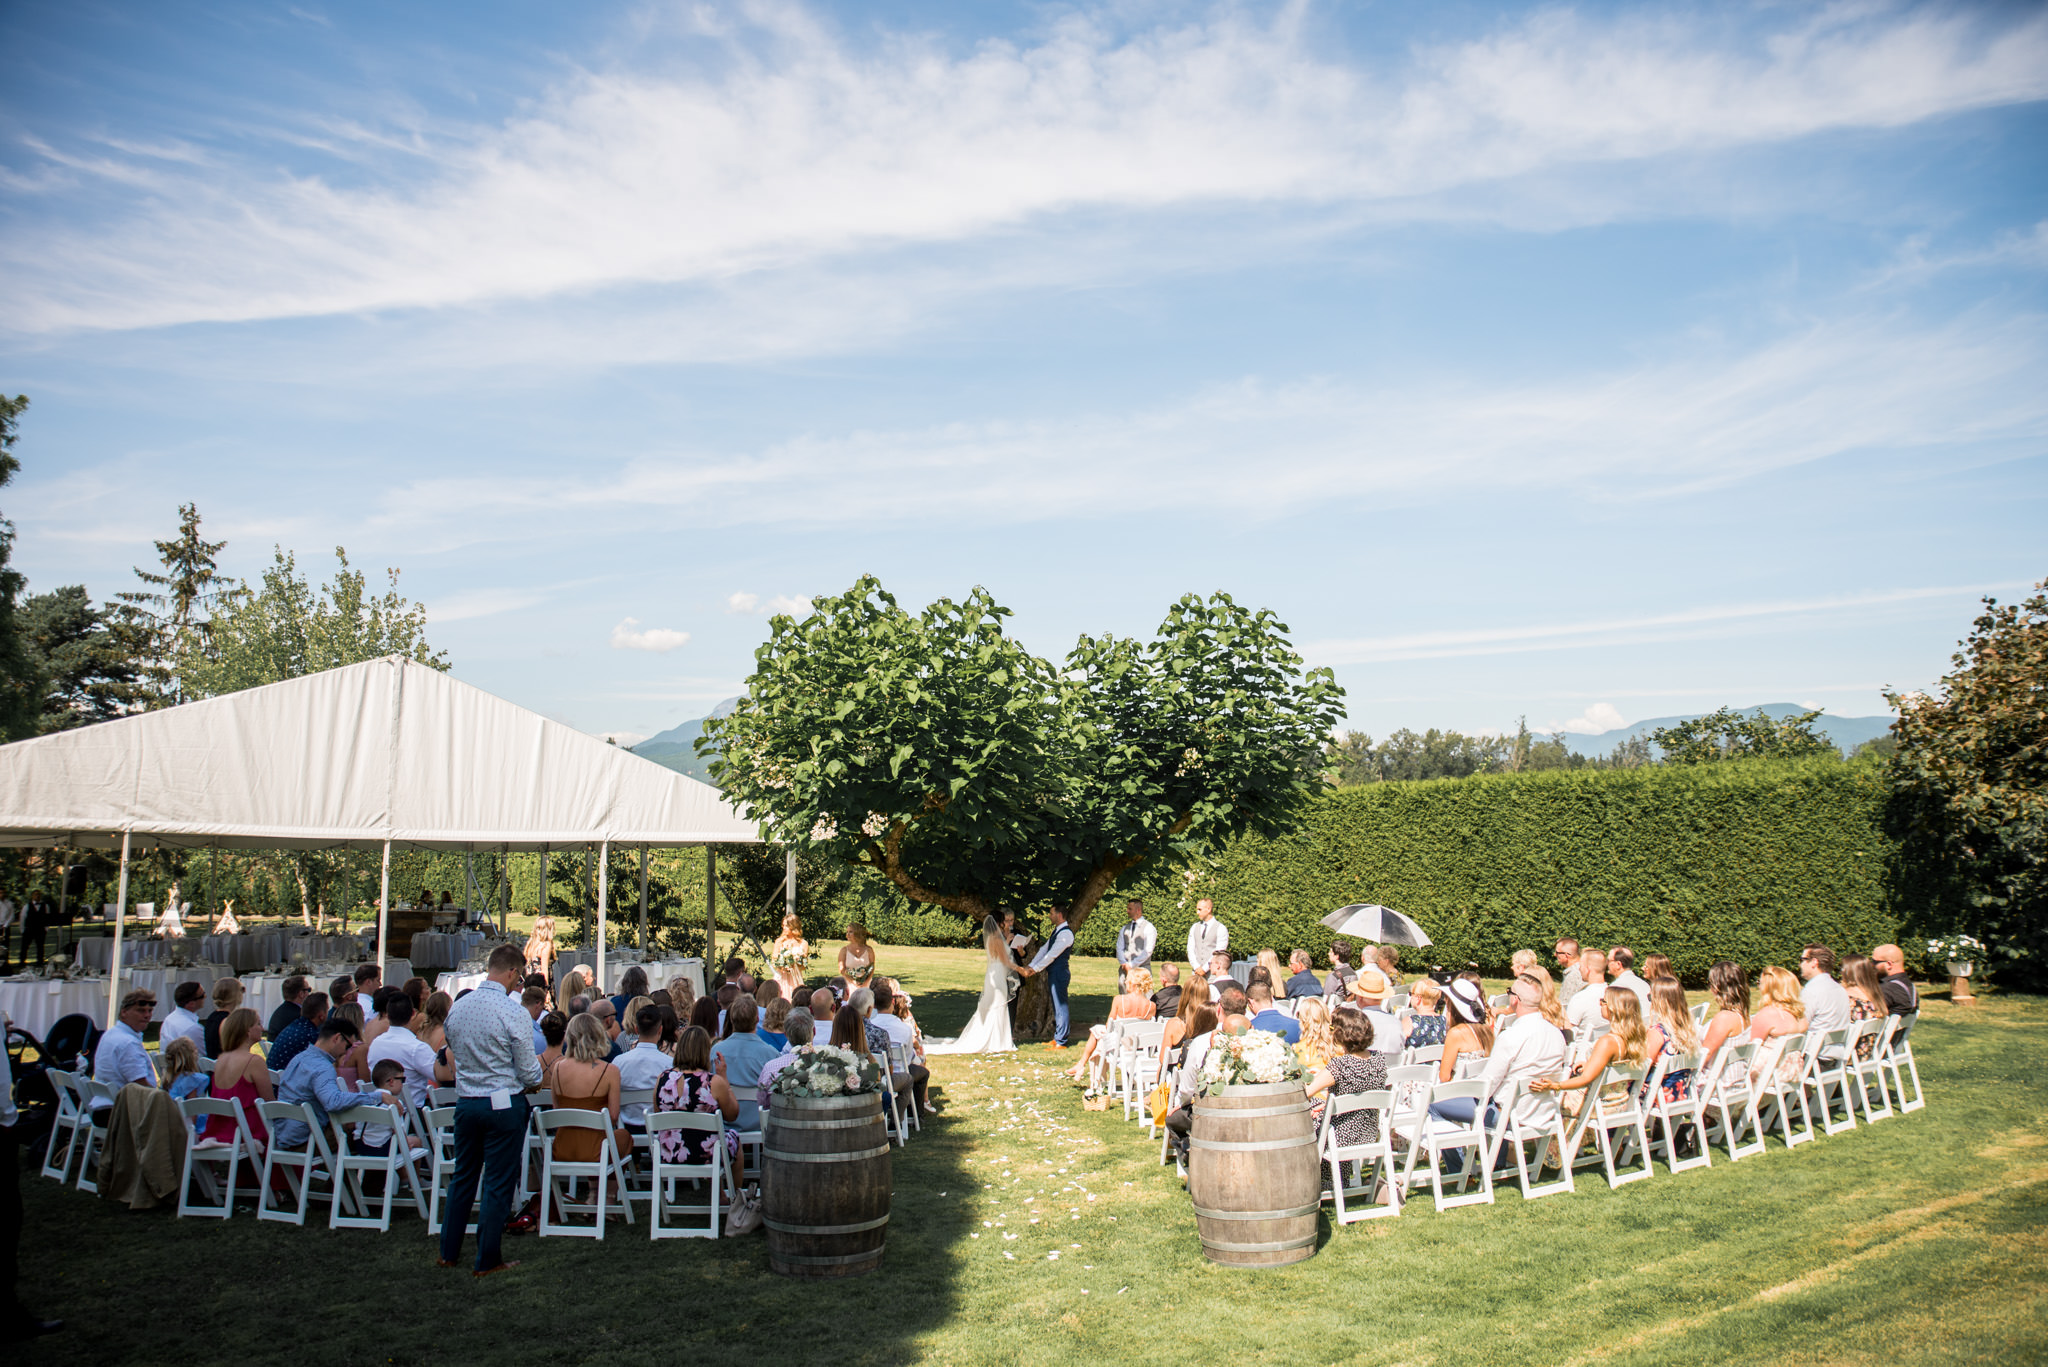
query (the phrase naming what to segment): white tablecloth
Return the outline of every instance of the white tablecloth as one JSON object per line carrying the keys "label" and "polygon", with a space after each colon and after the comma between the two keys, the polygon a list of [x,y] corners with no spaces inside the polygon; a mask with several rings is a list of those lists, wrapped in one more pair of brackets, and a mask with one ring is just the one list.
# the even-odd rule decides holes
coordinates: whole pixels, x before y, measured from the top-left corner
{"label": "white tablecloth", "polygon": [[[176,944],[184,945],[188,953],[197,953],[196,941],[171,941],[145,936],[124,938],[122,946],[124,966],[160,960]],[[81,967],[107,971],[112,967],[113,938],[109,937],[96,937],[78,940],[73,947],[75,962]]]}
{"label": "white tablecloth", "polygon": [[417,932],[411,938],[410,959],[418,968],[452,969],[460,965],[474,947],[481,944],[483,936],[476,932]]}
{"label": "white tablecloth", "polygon": [[448,993],[452,997],[466,990],[471,990],[479,986],[484,982],[486,974],[483,970],[459,972],[444,972],[439,974],[435,982],[435,991]]}
{"label": "white tablecloth", "polygon": [[105,1024],[108,984],[103,980],[16,983],[0,981],[0,1009],[12,1023],[42,1038],[59,1018],[73,1013],[86,1014],[97,1026]]}
{"label": "white tablecloth", "polygon": [[259,968],[286,958],[286,935],[280,930],[267,930],[232,936],[208,935],[200,941],[203,957],[211,961],[226,964],[240,972]]}
{"label": "white tablecloth", "polygon": [[338,935],[291,935],[285,939],[278,962],[290,963],[296,960],[304,960],[310,963],[325,961],[344,961],[352,958],[361,946],[355,937]]}

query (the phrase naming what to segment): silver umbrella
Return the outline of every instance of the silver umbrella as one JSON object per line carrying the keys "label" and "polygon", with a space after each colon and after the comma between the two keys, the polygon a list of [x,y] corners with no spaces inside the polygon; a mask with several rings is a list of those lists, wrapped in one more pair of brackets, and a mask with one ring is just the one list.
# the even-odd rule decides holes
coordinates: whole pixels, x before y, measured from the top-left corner
{"label": "silver umbrella", "polygon": [[1432,944],[1431,939],[1413,919],[1399,912],[1377,904],[1352,904],[1340,908],[1322,918],[1322,924],[1340,934],[1352,936],[1367,942],[1422,947]]}

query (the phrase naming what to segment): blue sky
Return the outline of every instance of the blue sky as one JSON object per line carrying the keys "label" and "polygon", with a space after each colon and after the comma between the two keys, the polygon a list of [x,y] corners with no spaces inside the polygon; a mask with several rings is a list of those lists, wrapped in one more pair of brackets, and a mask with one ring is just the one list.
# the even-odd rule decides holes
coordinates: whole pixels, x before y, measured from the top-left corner
{"label": "blue sky", "polygon": [[594,732],[654,733],[739,690],[771,609],[874,573],[911,604],[987,585],[1034,648],[1057,654],[1081,631],[1148,635],[1178,594],[1219,590],[1279,612],[1312,662],[1336,667],[1358,727],[1606,726],[1720,705],[1799,700],[1858,716],[1940,676],[1981,592],[2011,598],[2048,572],[2048,12],[2038,5],[1003,5],[107,5],[71,1],[0,9],[0,388],[33,397],[5,509],[31,586],[120,590],[189,500],[250,578],[281,543],[323,577],[338,543],[363,567],[397,566],[463,678]]}

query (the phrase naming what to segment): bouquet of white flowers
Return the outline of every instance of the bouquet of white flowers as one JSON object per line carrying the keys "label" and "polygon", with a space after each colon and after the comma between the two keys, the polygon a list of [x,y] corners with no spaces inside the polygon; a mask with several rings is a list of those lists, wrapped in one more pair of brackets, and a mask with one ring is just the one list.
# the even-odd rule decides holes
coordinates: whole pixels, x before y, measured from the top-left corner
{"label": "bouquet of white flowers", "polygon": [[797,1097],[826,1097],[877,1093],[883,1090],[886,1081],[870,1056],[847,1049],[818,1044],[800,1052],[796,1060],[776,1073],[770,1088],[772,1094]]}
{"label": "bouquet of white flowers", "polygon": [[1984,954],[1985,946],[1978,940],[1966,934],[1957,933],[1928,939],[1928,959],[1934,962],[1974,962]]}
{"label": "bouquet of white flowers", "polygon": [[1226,1086],[1277,1083],[1301,1080],[1304,1073],[1295,1050],[1277,1033],[1251,1029],[1242,1035],[1214,1037],[1199,1074],[1201,1093],[1211,1094]]}
{"label": "bouquet of white flowers", "polygon": [[771,967],[776,969],[793,968],[800,973],[807,969],[811,957],[807,950],[792,945],[778,950],[773,953],[770,960]]}

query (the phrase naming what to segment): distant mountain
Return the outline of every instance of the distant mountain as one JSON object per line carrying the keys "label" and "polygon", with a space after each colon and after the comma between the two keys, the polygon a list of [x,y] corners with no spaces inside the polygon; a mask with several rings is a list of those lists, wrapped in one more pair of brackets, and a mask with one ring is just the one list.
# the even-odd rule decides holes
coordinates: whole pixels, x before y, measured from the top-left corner
{"label": "distant mountain", "polygon": [[[1575,753],[1593,757],[1608,755],[1619,743],[1638,737],[1648,739],[1654,731],[1706,714],[1692,714],[1648,719],[1624,728],[1588,735],[1565,735],[1566,746]],[[1815,723],[1814,731],[1827,737],[1846,755],[1865,741],[1888,734],[1893,720],[1890,716],[1856,717],[1835,717],[1824,714]],[[1778,703],[1737,710],[1747,715],[1763,714],[1777,720],[1812,710],[1790,703]]]}
{"label": "distant mountain", "polygon": [[706,783],[711,782],[708,761],[696,755],[693,744],[703,733],[704,721],[712,717],[722,717],[734,710],[740,699],[736,697],[720,702],[706,717],[687,722],[653,736],[631,748],[632,753]]}

